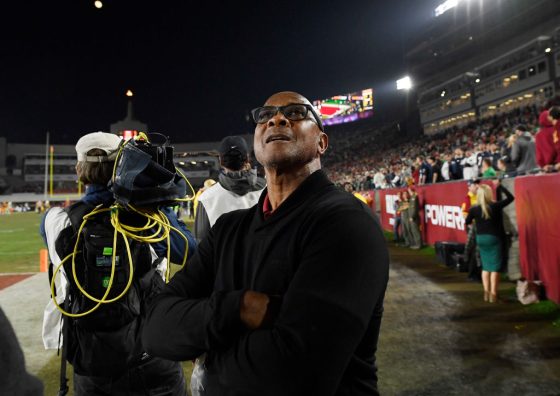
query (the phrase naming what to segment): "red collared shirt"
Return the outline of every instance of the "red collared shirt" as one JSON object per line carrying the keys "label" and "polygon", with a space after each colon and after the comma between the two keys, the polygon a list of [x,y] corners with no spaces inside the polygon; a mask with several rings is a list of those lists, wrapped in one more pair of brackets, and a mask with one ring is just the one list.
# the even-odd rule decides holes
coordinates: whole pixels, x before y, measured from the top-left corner
{"label": "red collared shirt", "polygon": [[267,194],[264,199],[263,206],[263,213],[264,219],[266,219],[270,217],[273,213],[273,209],[272,209],[268,195],[269,194]]}

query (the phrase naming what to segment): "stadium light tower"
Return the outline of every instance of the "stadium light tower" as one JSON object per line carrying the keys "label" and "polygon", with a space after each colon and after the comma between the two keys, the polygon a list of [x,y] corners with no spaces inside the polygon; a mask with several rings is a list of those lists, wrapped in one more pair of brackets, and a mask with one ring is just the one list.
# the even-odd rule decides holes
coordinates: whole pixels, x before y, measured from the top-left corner
{"label": "stadium light tower", "polygon": [[410,76],[406,76],[396,81],[397,90],[409,90],[411,89],[413,85]]}

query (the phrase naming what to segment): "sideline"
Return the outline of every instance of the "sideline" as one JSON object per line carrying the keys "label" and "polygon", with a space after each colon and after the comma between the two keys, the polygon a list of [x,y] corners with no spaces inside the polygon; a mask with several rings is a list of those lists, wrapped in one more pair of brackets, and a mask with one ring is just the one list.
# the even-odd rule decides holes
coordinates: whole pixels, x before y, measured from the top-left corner
{"label": "sideline", "polygon": [[28,371],[33,374],[37,374],[49,360],[56,356],[56,350],[44,350],[41,334],[43,311],[50,297],[48,286],[48,277],[47,273],[37,273],[0,291],[0,305],[11,323],[24,353],[26,366]]}

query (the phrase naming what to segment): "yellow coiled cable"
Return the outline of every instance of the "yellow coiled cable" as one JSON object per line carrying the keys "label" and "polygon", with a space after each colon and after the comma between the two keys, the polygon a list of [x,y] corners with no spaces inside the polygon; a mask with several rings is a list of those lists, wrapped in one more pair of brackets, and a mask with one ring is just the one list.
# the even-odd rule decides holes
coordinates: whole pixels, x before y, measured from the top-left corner
{"label": "yellow coiled cable", "polygon": [[[179,230],[171,225],[169,220],[162,211],[158,209],[157,213],[151,213],[144,210],[139,210],[128,204],[129,209],[147,218],[146,224],[140,228],[120,223],[118,212],[121,207],[118,203],[108,208],[103,208],[99,205],[86,215],[79,229],[73,252],[64,258],[55,269],[51,282],[51,296],[56,307],[62,314],[72,317],[83,317],[98,309],[102,304],[115,302],[124,296],[128,291],[133,282],[134,270],[130,248],[127,237],[141,242],[150,243],[162,242],[166,238],[167,246],[167,266],[165,278],[167,283],[170,277],[170,253],[171,249],[170,236],[171,229],[176,232],[185,240],[185,251],[180,269],[185,268],[189,247],[187,237]],[[115,230],[113,240],[113,252],[110,278],[104,295],[99,299],[90,295],[79,282],[76,272],[75,258],[78,253],[79,240],[82,230],[90,217],[107,211],[111,211],[111,223]],[[72,258],[72,275],[79,290],[89,299],[97,304],[87,311],[73,314],[66,311],[57,303],[55,296],[55,279],[62,266],[70,258]],[[125,289],[115,298],[107,299],[113,284],[116,262],[116,250],[118,233],[122,236],[126,248],[130,270],[129,278]],[[192,191],[192,196],[181,199],[175,201],[193,201],[195,193],[194,189],[189,181],[177,167],[177,171],[186,182]],[[115,159],[112,178],[114,182],[118,161],[125,146],[130,141],[126,141],[120,148]],[[157,226],[151,235],[142,235],[147,231]],[[148,140],[146,134],[142,133],[138,137]]]}

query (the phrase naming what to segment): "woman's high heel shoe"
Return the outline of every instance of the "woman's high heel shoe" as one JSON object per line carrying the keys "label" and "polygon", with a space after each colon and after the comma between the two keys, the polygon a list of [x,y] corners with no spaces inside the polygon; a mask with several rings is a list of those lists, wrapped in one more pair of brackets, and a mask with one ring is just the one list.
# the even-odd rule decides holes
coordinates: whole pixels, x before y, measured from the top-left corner
{"label": "woman's high heel shoe", "polygon": [[490,293],[486,291],[484,291],[484,302],[488,302],[489,301],[489,297]]}
{"label": "woman's high heel shoe", "polygon": [[492,303],[496,303],[497,301],[497,295],[492,293],[491,293],[489,297],[489,302]]}

